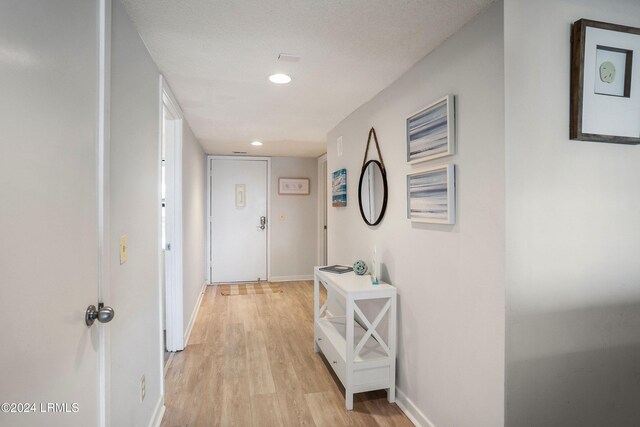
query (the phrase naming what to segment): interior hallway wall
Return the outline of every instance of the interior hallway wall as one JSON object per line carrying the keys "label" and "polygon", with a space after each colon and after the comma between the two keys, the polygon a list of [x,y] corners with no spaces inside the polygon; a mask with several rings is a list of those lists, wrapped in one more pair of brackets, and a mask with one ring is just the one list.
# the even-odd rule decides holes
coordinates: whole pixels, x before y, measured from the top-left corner
{"label": "interior hallway wall", "polygon": [[507,265],[506,421],[508,427],[533,426],[638,426],[640,418],[640,266],[638,259],[640,252],[640,147],[569,140],[570,37],[571,23],[582,18],[640,27],[640,2],[636,0],[506,0],[505,4]]}
{"label": "interior hallway wall", "polygon": [[[374,244],[382,264],[382,278],[398,288],[399,312],[397,379],[399,401],[424,425],[467,427],[503,425],[504,412],[504,209],[504,144],[503,3],[496,2],[466,25],[392,84],[349,116],[328,134],[328,173],[347,167],[348,204],[346,208],[328,207],[329,263],[351,263],[360,258],[370,263]],[[458,155],[413,166],[406,163],[405,118],[447,94],[456,95]],[[411,223],[406,217],[406,174],[422,167],[454,161],[457,168],[457,220],[454,226]],[[368,227],[360,217],[357,186],[369,130],[373,125],[376,130],[388,175],[389,195],[386,215],[379,227]],[[344,154],[337,156],[336,141],[343,136]]]}
{"label": "interior hallway wall", "polygon": [[[114,320],[108,326],[111,336],[111,390],[112,426],[147,426],[161,401],[161,383],[159,281],[159,177],[159,72],[120,2],[116,0],[112,4],[111,89],[110,166],[110,242],[111,259],[109,269],[110,297],[106,303],[112,305],[116,314]],[[127,235],[128,261],[121,265],[119,255],[119,239],[121,235]],[[140,380],[144,374],[146,383],[146,398],[140,403]]]}
{"label": "interior hallway wall", "polygon": [[182,201],[183,219],[183,302],[184,309],[183,316],[183,323],[186,333],[196,308],[204,283],[208,280],[205,267],[206,236],[207,232],[206,221],[206,193],[207,189],[206,156],[202,147],[193,134],[187,122],[183,119],[182,186],[183,197]]}
{"label": "interior hallway wall", "polygon": [[[270,208],[271,266],[270,277],[272,281],[285,280],[299,280],[313,278],[313,269],[317,260],[317,231],[318,201],[317,158],[271,157],[271,204]],[[310,195],[278,195],[278,180],[280,178],[310,178]]]}

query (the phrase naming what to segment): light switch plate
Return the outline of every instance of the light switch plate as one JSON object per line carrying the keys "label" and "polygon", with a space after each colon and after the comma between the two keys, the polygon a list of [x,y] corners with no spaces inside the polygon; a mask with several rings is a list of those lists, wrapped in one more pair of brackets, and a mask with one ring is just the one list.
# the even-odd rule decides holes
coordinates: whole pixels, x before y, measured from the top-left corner
{"label": "light switch plate", "polygon": [[121,235],[120,238],[120,264],[124,264],[128,259],[127,249],[127,236],[125,235]]}

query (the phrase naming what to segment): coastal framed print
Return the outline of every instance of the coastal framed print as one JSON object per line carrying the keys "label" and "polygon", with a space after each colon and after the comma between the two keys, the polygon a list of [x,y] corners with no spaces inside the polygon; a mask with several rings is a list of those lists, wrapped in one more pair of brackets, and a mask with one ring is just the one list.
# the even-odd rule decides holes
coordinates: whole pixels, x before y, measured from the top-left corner
{"label": "coastal framed print", "polygon": [[572,29],[571,64],[570,139],[575,140],[636,145],[640,143],[640,28],[630,27],[582,19],[574,23]]}
{"label": "coastal framed print", "polygon": [[310,180],[307,178],[278,178],[278,195],[310,195]]}
{"label": "coastal framed print", "polygon": [[441,224],[455,224],[455,166],[451,164],[445,164],[418,171],[407,175],[407,218],[414,222]]}
{"label": "coastal framed print", "polygon": [[406,119],[406,140],[407,162],[411,164],[439,158],[455,154],[455,96],[448,95],[427,106]]}
{"label": "coastal framed print", "polygon": [[332,207],[347,207],[347,169],[341,169],[334,172],[332,176]]}

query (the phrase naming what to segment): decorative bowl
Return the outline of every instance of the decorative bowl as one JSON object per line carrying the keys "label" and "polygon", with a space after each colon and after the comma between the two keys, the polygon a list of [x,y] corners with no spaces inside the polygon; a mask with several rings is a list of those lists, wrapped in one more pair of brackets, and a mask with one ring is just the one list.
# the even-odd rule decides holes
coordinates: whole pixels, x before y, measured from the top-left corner
{"label": "decorative bowl", "polygon": [[358,275],[362,275],[366,274],[368,270],[368,266],[367,265],[364,261],[360,260],[358,260],[353,264],[353,268],[354,272]]}

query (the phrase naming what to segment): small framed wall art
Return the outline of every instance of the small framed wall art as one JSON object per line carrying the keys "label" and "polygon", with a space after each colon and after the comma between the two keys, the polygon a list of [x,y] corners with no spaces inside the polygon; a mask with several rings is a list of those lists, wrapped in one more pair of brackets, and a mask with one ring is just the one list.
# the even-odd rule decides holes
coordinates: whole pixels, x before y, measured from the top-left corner
{"label": "small framed wall art", "polygon": [[577,140],[625,144],[640,144],[640,28],[630,27],[582,19],[573,24],[572,32],[571,65],[570,139]]}
{"label": "small framed wall art", "polygon": [[455,166],[451,164],[446,164],[419,171],[407,175],[407,217],[413,222],[444,224],[455,224]]}
{"label": "small framed wall art", "polygon": [[307,178],[278,178],[278,195],[310,195],[310,180]]}
{"label": "small framed wall art", "polygon": [[341,169],[334,172],[332,176],[332,207],[347,207],[347,169]]}
{"label": "small framed wall art", "polygon": [[416,163],[455,154],[455,99],[453,95],[448,95],[443,98],[417,112],[406,119],[406,136],[407,162]]}

